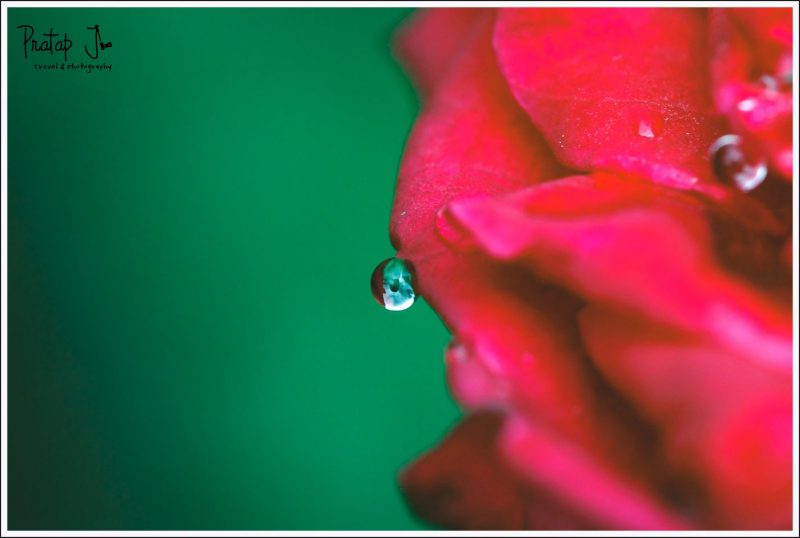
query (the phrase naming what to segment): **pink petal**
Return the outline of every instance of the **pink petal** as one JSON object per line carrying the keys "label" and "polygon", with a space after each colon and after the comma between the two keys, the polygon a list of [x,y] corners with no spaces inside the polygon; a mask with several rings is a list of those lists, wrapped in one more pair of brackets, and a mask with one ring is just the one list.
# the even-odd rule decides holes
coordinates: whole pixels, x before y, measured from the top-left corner
{"label": "pink petal", "polygon": [[704,11],[697,9],[618,9],[502,9],[495,28],[494,43],[500,65],[515,97],[545,136],[560,160],[571,167],[586,170],[606,169],[643,175],[658,183],[685,189],[695,189],[722,197],[709,165],[707,153],[710,145],[722,132],[710,99],[707,61],[703,53],[706,48],[706,27]]}
{"label": "pink petal", "polygon": [[422,96],[428,96],[435,86],[437,80],[445,74],[461,47],[475,22],[485,10],[479,9],[447,8],[417,10],[397,34],[394,41],[394,49],[401,62],[409,72]]}
{"label": "pink petal", "polygon": [[690,470],[702,479],[707,488],[709,509],[716,526],[727,528],[789,528],[791,524],[792,488],[792,451],[791,374],[752,358],[745,349],[738,353],[721,348],[712,341],[672,331],[642,318],[616,312],[598,305],[587,308],[581,318],[582,334],[597,364],[613,383],[638,404],[641,410],[661,426],[671,463],[678,469]]}
{"label": "pink petal", "polygon": [[483,13],[464,43],[464,49],[447,72],[417,120],[408,142],[399,174],[390,228],[394,245],[416,257],[443,248],[433,230],[436,212],[452,198],[468,194],[505,192],[555,176],[561,172],[543,139],[531,125],[510,94],[496,64],[490,41],[493,13]]}
{"label": "pink petal", "polygon": [[[744,348],[752,352],[753,360],[768,361],[787,372],[791,367],[791,316],[744,283],[721,270],[710,255],[711,240],[701,208],[693,202],[653,196],[648,202],[626,188],[620,192],[618,182],[604,183],[594,178],[584,176],[568,178],[499,198],[477,198],[454,201],[449,207],[450,214],[478,243],[492,257],[504,260],[522,260],[542,275],[567,287],[587,300],[626,308],[684,330],[712,335],[720,344],[736,349]],[[580,216],[568,209],[562,216],[553,212],[554,191],[562,191],[561,196],[583,201]],[[606,197],[616,193],[619,198],[616,208]]]}
{"label": "pink petal", "polygon": [[[702,206],[684,196],[645,186],[639,189],[628,181],[578,176],[527,188],[508,195],[457,200],[448,205],[448,213],[464,234],[470,234],[475,246],[496,260],[526,264],[537,276],[565,286],[589,303],[581,316],[580,333],[594,361],[614,386],[630,397],[663,434],[670,462],[666,468],[695,474],[709,490],[708,504],[713,526],[740,528],[756,525],[768,528],[785,526],[791,491],[791,454],[785,447],[791,436],[790,425],[792,346],[791,313],[720,268],[713,257]],[[545,467],[530,466],[523,453],[519,463],[544,484],[553,479]],[[747,437],[746,450],[724,449],[727,440]],[[594,473],[605,476],[601,459],[598,468],[586,467],[587,482]],[[587,498],[582,511],[592,510],[594,499]],[[566,489],[562,495],[578,495]],[[624,473],[614,476],[624,482]],[[619,518],[624,511],[612,511]],[[753,500],[763,494],[765,501]]]}

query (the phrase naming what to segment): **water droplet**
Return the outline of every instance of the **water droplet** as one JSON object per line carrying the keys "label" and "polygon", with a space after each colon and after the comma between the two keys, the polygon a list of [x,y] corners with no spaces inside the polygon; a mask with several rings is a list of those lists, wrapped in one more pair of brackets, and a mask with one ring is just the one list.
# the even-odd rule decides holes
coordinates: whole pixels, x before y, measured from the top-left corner
{"label": "water droplet", "polygon": [[648,107],[640,107],[632,110],[632,115],[634,119],[634,130],[639,136],[652,139],[661,136],[664,125],[664,118],[656,111]]}
{"label": "water droplet", "polygon": [[651,124],[644,120],[641,120],[639,124],[638,133],[641,136],[649,138],[654,138],[654,134],[653,129]]}
{"label": "water droplet", "polygon": [[397,311],[404,310],[410,307],[416,300],[416,293],[412,286],[415,279],[412,263],[398,258],[390,258],[380,263],[375,269],[371,278],[371,287],[373,295],[378,302],[388,310]]}
{"label": "water droplet", "polygon": [[749,192],[761,184],[767,176],[767,167],[765,161],[749,162],[742,145],[740,136],[729,134],[721,137],[714,142],[710,149],[710,158],[715,174],[721,179],[727,182],[732,182],[740,189],[745,192]]}

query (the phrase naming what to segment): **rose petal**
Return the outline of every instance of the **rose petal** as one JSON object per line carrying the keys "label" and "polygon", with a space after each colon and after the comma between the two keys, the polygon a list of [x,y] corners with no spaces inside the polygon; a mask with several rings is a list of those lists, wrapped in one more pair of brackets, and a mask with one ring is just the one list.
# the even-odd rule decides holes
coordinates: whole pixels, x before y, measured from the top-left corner
{"label": "rose petal", "polygon": [[[476,246],[497,260],[526,263],[537,275],[566,286],[590,303],[581,316],[581,334],[600,370],[660,427],[674,472],[691,472],[700,477],[711,493],[712,525],[736,528],[751,525],[784,526],[790,490],[786,482],[792,463],[784,447],[792,428],[778,425],[762,436],[764,441],[752,441],[748,451],[719,453],[723,441],[744,432],[746,422],[759,431],[747,410],[771,405],[786,412],[790,404],[792,356],[791,315],[719,268],[712,257],[701,206],[679,194],[659,195],[659,189],[645,185],[638,189],[628,181],[579,176],[530,187],[509,195],[456,200],[448,206],[452,219],[474,239]],[[755,498],[761,489],[769,500],[743,508],[743,499]],[[746,489],[740,498],[727,493],[732,485]],[[749,481],[742,473],[760,476]],[[529,466],[530,473],[547,471]]]}
{"label": "rose petal", "polygon": [[761,207],[771,207],[770,224],[762,220],[762,225],[758,223],[760,219],[754,212],[743,206],[739,208],[739,218],[726,211],[716,211],[722,206],[708,205],[708,218],[713,237],[713,249],[721,266],[731,273],[749,282],[751,286],[768,295],[774,301],[788,308],[791,302],[792,290],[791,264],[787,265],[781,262],[783,245],[791,237],[792,223],[792,199],[790,183],[778,180],[769,180],[748,196],[753,200],[759,202]]}
{"label": "rose petal", "polygon": [[[692,332],[712,335],[721,345],[749,351],[754,361],[761,360],[788,372],[791,368],[791,315],[719,268],[711,255],[710,237],[702,213],[695,204],[661,197],[654,190],[646,202],[646,189],[634,195],[625,183],[584,176],[564,179],[497,198],[477,198],[455,201],[448,207],[452,216],[490,256],[504,260],[522,260],[542,275],[565,286],[590,301],[627,308],[661,322]],[[581,216],[569,210],[563,215],[553,214],[554,190],[582,201]],[[617,192],[619,208],[605,197]],[[596,191],[609,191],[605,196]]]}
{"label": "rose petal", "polygon": [[417,120],[406,147],[398,179],[390,228],[394,245],[414,257],[443,249],[433,230],[435,214],[451,198],[466,194],[505,192],[558,175],[560,171],[545,142],[532,126],[509,92],[496,64],[490,41],[494,13],[483,13],[465,42],[463,53],[458,55]]}
{"label": "rose petal", "polygon": [[545,136],[560,160],[571,167],[587,170],[607,169],[643,175],[656,182],[679,188],[701,190],[721,196],[706,157],[709,146],[722,133],[710,100],[707,62],[704,56],[707,23],[701,9],[619,9],[502,9],[495,28],[494,43],[500,65],[515,97]]}
{"label": "rose petal", "polygon": [[791,54],[793,42],[792,21],[792,8],[771,7],[769,8],[729,8],[725,10],[738,24],[754,53],[754,61],[758,67],[763,72],[771,73],[777,70],[781,60],[787,53]]}
{"label": "rose petal", "polygon": [[531,421],[517,418],[510,421],[503,434],[503,451],[510,463],[530,480],[531,485],[550,491],[553,496],[577,510],[591,520],[598,521],[602,526],[619,530],[633,529],[646,530],[680,529],[687,527],[686,523],[669,511],[634,484],[594,459],[581,448]]}
{"label": "rose petal", "polygon": [[479,413],[468,417],[453,430],[434,451],[427,453],[400,474],[400,482],[403,492],[414,511],[426,520],[438,526],[453,529],[523,529],[525,524],[525,504],[519,482],[498,461],[495,446],[495,439],[502,421],[501,416],[491,413]]}
{"label": "rose petal", "polygon": [[438,79],[443,76],[462,45],[470,29],[484,10],[478,9],[447,8],[417,10],[403,26],[394,39],[394,49],[401,62],[408,71],[418,90],[424,96],[429,95]]}
{"label": "rose petal", "polygon": [[[535,506],[565,505],[595,526],[667,528],[681,526],[662,496],[675,494],[674,503],[694,512],[695,523],[708,521],[704,507],[714,506],[714,525],[780,520],[783,513],[783,447],[776,451],[772,468],[760,442],[743,451],[722,453],[725,440],[737,439],[757,419],[776,426],[762,430],[771,444],[785,447],[785,428],[760,389],[742,406],[706,403],[710,396],[698,388],[722,358],[737,361],[736,380],[755,370],[754,378],[785,379],[791,368],[791,329],[784,311],[718,266],[713,251],[705,205],[661,189],[656,193],[629,176],[598,189],[597,178],[574,178],[523,189],[566,174],[508,90],[490,47],[493,14],[481,14],[460,43],[424,69],[430,98],[416,124],[401,167],[391,225],[392,240],[402,258],[410,259],[417,269],[419,288],[457,338],[447,355],[451,385],[458,400],[471,409],[494,408],[512,413],[526,435],[510,441],[499,462],[512,461],[527,494],[540,497],[542,504],[526,502],[524,527],[543,527]],[[583,55],[622,63],[617,66],[598,64],[618,77],[593,77],[582,59],[575,75],[558,72],[579,42],[561,42],[562,29],[522,37],[560,45],[522,65],[520,50],[512,51],[514,66],[545,90],[542,102],[525,103],[509,76],[516,97],[542,129],[563,162],[575,166],[624,170],[672,186],[697,189],[727,203],[721,213],[743,214],[740,225],[763,231],[777,228],[766,215],[733,209],[760,207],[759,203],[714,186],[705,152],[716,134],[702,73],[696,78],[701,21],[676,9],[669,15],[630,9],[646,15],[616,15],[615,33],[596,40],[598,51],[582,51]],[[670,397],[669,386],[650,399],[625,380],[637,378],[635,366],[604,352],[615,344],[600,340],[597,363],[623,393],[638,403],[665,436],[669,462],[658,451],[659,441],[587,361],[580,337],[597,340],[590,316],[578,329],[574,320],[583,303],[574,296],[544,283],[543,278],[564,287],[610,316],[626,316],[673,334],[700,344],[684,351],[702,366],[691,371],[688,393]],[[471,492],[459,493],[464,503],[427,497],[417,488],[420,504],[435,503],[447,526],[519,525],[519,516],[491,509],[486,519]],[[438,484],[437,468],[445,469],[444,483],[455,482],[465,491],[491,484],[503,499],[514,497],[498,470],[487,465],[460,484],[457,469],[444,457],[427,466],[417,483]],[[605,32],[588,9],[579,14],[544,16],[543,28],[561,25],[576,35]],[[768,500],[737,516],[738,505],[724,489],[745,488],[743,499],[753,499],[761,479],[741,477],[742,467],[764,474]],[[592,487],[588,493],[556,478],[553,467]],[[630,50],[656,51],[641,58],[614,58],[621,42]],[[679,414],[684,401],[697,407],[704,418],[695,422]],[[709,500],[685,478],[696,473],[716,499]],[[494,42],[502,58],[501,19]],[[681,486],[673,490],[663,474],[674,475]],[[614,132],[628,120],[634,134]],[[708,426],[705,437],[695,432],[696,423]],[[678,42],[669,24],[681,22]],[[779,396],[786,393],[781,380],[774,385]],[[679,371],[663,367],[664,375],[679,376]],[[486,452],[477,451],[477,461],[487,461]],[[761,505],[781,505],[771,514]],[[657,92],[658,82],[674,81]],[[698,460],[710,470],[696,470]]]}
{"label": "rose petal", "polygon": [[788,528],[791,524],[791,475],[792,463],[791,374],[766,367],[743,352],[738,354],[706,340],[666,329],[640,317],[620,313],[601,306],[591,306],[581,314],[582,334],[597,364],[613,383],[636,402],[662,429],[671,461],[677,469],[689,470],[701,477],[708,490],[707,502],[717,526],[732,528]]}
{"label": "rose petal", "polygon": [[500,414],[484,411],[469,416],[449,433],[438,447],[424,455],[401,473],[400,480],[402,489],[412,508],[421,516],[435,525],[451,529],[499,529],[508,530],[531,529],[545,530],[566,529],[602,529],[608,517],[603,514],[598,519],[589,519],[576,513],[564,504],[551,496],[550,489],[532,487],[521,477],[508,467],[498,445],[500,430],[504,419]]}

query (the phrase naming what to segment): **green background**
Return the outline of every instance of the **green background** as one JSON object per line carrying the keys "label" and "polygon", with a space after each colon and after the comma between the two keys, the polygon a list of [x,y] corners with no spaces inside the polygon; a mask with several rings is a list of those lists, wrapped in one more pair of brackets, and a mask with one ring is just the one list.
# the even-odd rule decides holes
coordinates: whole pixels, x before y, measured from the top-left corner
{"label": "green background", "polygon": [[[459,415],[445,388],[442,352],[449,336],[424,301],[401,313],[383,311],[368,292],[372,267],[392,253],[387,231],[395,174],[418,105],[413,91],[389,52],[390,35],[409,10],[369,9],[18,9],[9,9],[8,161],[9,283],[9,527],[15,529],[392,529],[421,528],[402,503],[395,472],[440,438]],[[71,34],[70,61],[85,61],[86,26],[100,24],[103,39],[113,44],[99,59],[113,65],[110,73],[34,71],[33,63],[53,61],[45,54],[23,58],[21,23]]]}

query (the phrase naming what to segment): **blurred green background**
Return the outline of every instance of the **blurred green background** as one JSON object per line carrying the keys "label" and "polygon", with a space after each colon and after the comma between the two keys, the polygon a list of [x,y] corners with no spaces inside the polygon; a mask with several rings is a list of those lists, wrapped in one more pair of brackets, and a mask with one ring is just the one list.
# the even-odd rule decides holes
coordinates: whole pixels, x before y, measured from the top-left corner
{"label": "blurred green background", "polygon": [[[9,527],[18,529],[421,529],[402,503],[395,472],[440,438],[459,415],[445,388],[442,352],[449,336],[425,302],[401,313],[383,311],[368,292],[372,267],[392,253],[387,231],[396,169],[418,104],[409,84],[389,53],[389,38],[409,10],[364,9],[10,9],[8,30],[9,414]],[[114,44],[98,58],[113,65],[110,73],[35,71],[32,64],[54,61],[44,53],[24,59],[21,24],[71,35],[70,61],[85,61],[86,27],[99,23],[103,39]]]}

